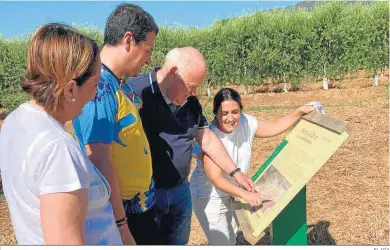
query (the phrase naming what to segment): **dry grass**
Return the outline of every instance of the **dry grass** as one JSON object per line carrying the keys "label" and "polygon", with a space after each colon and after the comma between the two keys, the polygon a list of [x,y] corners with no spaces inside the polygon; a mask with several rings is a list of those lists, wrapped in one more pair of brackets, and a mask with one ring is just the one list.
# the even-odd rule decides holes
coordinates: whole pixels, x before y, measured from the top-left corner
{"label": "dry grass", "polygon": [[[280,93],[267,93],[243,96],[243,102],[246,112],[264,120],[269,120],[279,117],[295,107],[313,100],[317,100],[324,104],[326,113],[334,117],[349,121],[352,128],[352,134],[350,138],[312,179],[307,186],[308,243],[324,245],[332,244],[343,245],[389,245],[389,170],[388,166],[389,138],[389,130],[388,77],[381,77],[381,84],[378,88],[368,87],[369,81],[363,80],[346,89],[333,89],[326,91],[317,89],[298,92]],[[280,142],[285,135],[281,135],[270,139],[255,139],[252,160],[252,174],[259,167]],[[0,200],[0,245],[6,245],[15,244],[15,241],[5,200]],[[200,227],[195,215],[193,215],[191,232],[189,245],[199,245],[208,243]],[[201,99],[205,112],[210,119],[211,100],[206,97]],[[269,231],[264,236],[258,244],[270,244]],[[239,235],[238,244],[248,243]]]}

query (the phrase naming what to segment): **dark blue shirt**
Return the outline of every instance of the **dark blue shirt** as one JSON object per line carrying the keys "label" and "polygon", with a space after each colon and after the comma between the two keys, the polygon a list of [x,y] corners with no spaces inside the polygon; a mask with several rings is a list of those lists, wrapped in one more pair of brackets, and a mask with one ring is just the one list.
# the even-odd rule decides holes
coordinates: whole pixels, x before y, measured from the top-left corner
{"label": "dark blue shirt", "polygon": [[152,159],[153,173],[156,188],[170,188],[181,183],[189,177],[192,150],[192,143],[198,129],[209,127],[202,113],[202,109],[197,97],[193,96],[189,97],[184,105],[175,112],[171,111],[170,107],[164,99],[156,80],[156,69],[150,73],[141,75],[137,77],[129,79],[126,84],[134,90],[135,94],[142,102],[140,110],[140,114],[145,132],[149,141]]}

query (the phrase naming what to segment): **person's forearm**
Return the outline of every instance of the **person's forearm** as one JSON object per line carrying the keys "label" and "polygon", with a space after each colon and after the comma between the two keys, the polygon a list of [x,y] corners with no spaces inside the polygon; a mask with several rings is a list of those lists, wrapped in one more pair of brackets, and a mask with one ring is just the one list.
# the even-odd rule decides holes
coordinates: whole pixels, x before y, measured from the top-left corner
{"label": "person's forearm", "polygon": [[[238,168],[231,158],[220,140],[210,129],[206,128],[200,130],[196,133],[195,137],[199,144],[202,149],[209,158],[221,169],[227,173],[230,174]],[[250,177],[243,173],[239,171],[233,175],[234,180],[240,185],[250,192],[254,191],[254,184]]]}
{"label": "person's forearm", "polygon": [[106,145],[93,144],[95,145],[87,145],[86,148],[87,154],[93,163],[106,178],[108,180],[111,190],[111,194],[109,200],[113,208],[114,217],[116,221],[122,219],[126,216],[121,197],[119,184],[115,170],[111,159],[111,155]]}
{"label": "person's forearm", "polygon": [[212,184],[217,188],[221,190],[226,193],[242,198],[244,190],[241,188],[235,185],[228,180],[227,180],[223,174],[222,169],[218,168],[218,167],[206,154],[203,159],[203,164],[205,171],[206,174]]}
{"label": "person's forearm", "polygon": [[205,151],[208,155],[216,164],[217,165],[227,173],[229,174],[237,168],[236,164],[233,162],[231,158],[226,151],[226,150],[220,142],[218,144],[218,141],[214,140],[209,150]]}
{"label": "person's forearm", "polygon": [[102,173],[105,176],[109,183],[111,190],[111,194],[109,200],[113,208],[113,210],[114,216],[116,221],[124,218],[126,215],[123,205],[121,196],[120,191],[119,183],[117,177],[114,167],[112,164],[107,164],[107,167],[105,167],[105,171],[100,170],[101,169],[97,166],[98,168]]}
{"label": "person's forearm", "polygon": [[[111,194],[109,200],[112,206],[113,210],[114,217],[116,221],[120,220],[126,217],[126,215],[122,201],[119,184],[114,166],[112,162],[112,151],[111,144],[95,143],[94,144],[86,145],[86,152],[88,156],[98,169],[104,175],[108,181],[111,188]],[[119,229],[122,241],[124,245],[134,245],[136,244],[128,227],[124,226]]]}
{"label": "person's forearm", "polygon": [[303,114],[299,109],[296,109],[287,114],[276,120],[276,128],[274,129],[278,129],[278,130],[283,132],[286,131],[296,123]]}
{"label": "person's forearm", "polygon": [[245,192],[245,190],[235,185],[223,177],[223,176],[219,176],[221,177],[211,179],[209,178],[215,187],[224,192],[234,196],[242,198],[243,196],[243,192]]}
{"label": "person's forearm", "polygon": [[207,136],[206,140],[205,138],[202,145],[201,144],[202,149],[210,158],[214,163],[227,173],[229,174],[238,167],[236,165],[233,161],[227,152],[221,141],[216,137],[214,133],[210,131],[207,135]]}
{"label": "person's forearm", "polygon": [[256,133],[256,137],[265,138],[266,138],[278,135],[286,131],[294,125],[299,119],[303,114],[300,110],[300,108],[294,110],[287,114],[276,120],[271,122],[258,120],[258,127]]}

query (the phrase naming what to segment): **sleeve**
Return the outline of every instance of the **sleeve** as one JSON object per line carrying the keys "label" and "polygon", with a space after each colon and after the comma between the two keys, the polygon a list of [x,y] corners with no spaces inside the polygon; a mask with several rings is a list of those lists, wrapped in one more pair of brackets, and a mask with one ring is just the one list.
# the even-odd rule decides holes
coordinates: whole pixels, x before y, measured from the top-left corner
{"label": "sleeve", "polygon": [[250,137],[252,141],[256,133],[258,127],[258,123],[257,119],[253,116],[246,114],[244,114],[245,118],[247,119],[250,130],[249,133],[250,131]]}
{"label": "sleeve", "polygon": [[37,168],[36,178],[40,195],[61,192],[69,192],[89,187],[89,177],[86,159],[83,156],[76,144],[69,145],[63,140],[58,140],[45,147],[40,156],[40,162],[38,170]]}
{"label": "sleeve", "polygon": [[198,99],[195,96],[196,102],[196,103],[199,115],[200,115],[200,117],[198,125],[198,129],[202,129],[210,127],[209,126],[206,118],[203,114],[202,108],[201,104],[200,104]]}
{"label": "sleeve", "polygon": [[98,85],[98,90],[94,99],[93,99],[84,106],[82,110],[82,114],[73,120],[73,126],[77,137],[80,144],[89,144],[98,142],[103,143],[110,144],[114,141],[115,125],[115,119],[118,107],[114,91],[108,82],[101,81]]}

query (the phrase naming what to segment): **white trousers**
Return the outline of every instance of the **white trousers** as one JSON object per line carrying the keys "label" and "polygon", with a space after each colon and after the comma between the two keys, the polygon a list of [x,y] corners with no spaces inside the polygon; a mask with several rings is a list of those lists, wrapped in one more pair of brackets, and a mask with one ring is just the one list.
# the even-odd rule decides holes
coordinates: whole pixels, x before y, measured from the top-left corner
{"label": "white trousers", "polygon": [[199,196],[192,194],[192,200],[193,208],[194,212],[197,217],[200,224],[208,240],[208,245],[235,245],[238,227],[238,222],[233,206],[232,200],[230,197],[222,198],[207,198]]}

